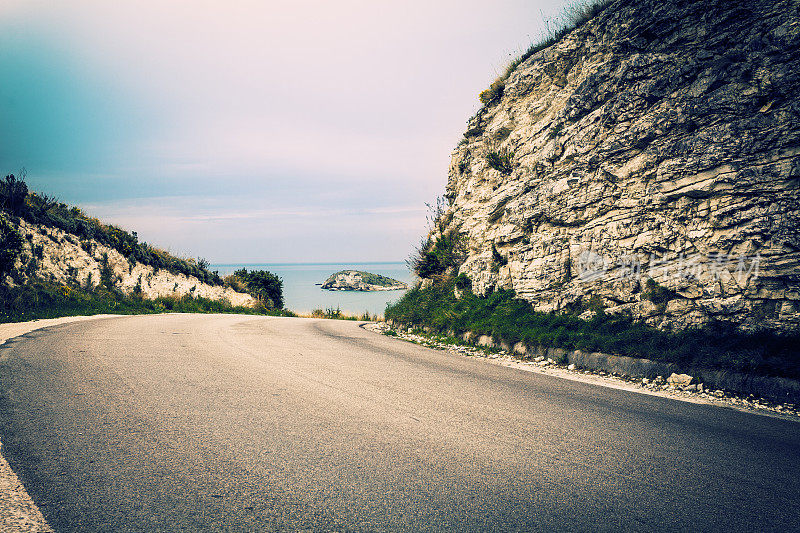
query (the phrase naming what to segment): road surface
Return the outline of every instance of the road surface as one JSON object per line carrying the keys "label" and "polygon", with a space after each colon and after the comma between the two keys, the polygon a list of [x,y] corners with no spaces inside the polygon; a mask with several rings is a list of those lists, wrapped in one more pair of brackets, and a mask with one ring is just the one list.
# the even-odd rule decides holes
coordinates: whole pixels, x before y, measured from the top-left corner
{"label": "road surface", "polygon": [[55,531],[82,531],[457,530],[667,530],[783,531],[800,529],[800,423],[585,384],[450,355],[365,331],[352,322],[225,315],[151,315],[78,322],[29,333],[0,347],[0,431],[5,455]]}

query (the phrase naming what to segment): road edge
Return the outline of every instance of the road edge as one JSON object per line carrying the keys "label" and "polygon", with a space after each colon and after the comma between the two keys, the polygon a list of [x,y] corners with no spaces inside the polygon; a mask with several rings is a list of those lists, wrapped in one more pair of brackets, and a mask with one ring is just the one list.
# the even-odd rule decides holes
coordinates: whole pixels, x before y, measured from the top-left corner
{"label": "road edge", "polygon": [[2,445],[0,441],[0,530],[10,533],[48,533],[53,532],[52,528],[48,525],[43,515],[28,493],[16,474],[2,455]]}
{"label": "road edge", "polygon": [[[555,365],[540,365],[530,361],[526,362],[516,359],[510,355],[488,354],[475,347],[465,346],[440,346],[421,335],[398,333],[389,337],[405,342],[409,342],[455,356],[476,358],[490,364],[598,386],[684,402],[710,406],[800,423],[800,417],[797,413],[773,411],[757,404],[736,403],[736,398],[699,397],[695,394],[679,390],[651,390],[644,387],[639,383],[603,372],[581,369],[571,369]],[[368,322],[360,325],[361,329],[382,335],[384,328],[377,322]]]}
{"label": "road edge", "polygon": [[[0,530],[9,533],[50,533],[54,530],[48,525],[41,511],[30,496],[22,483],[2,454],[2,442],[0,439]],[[0,324],[0,347],[10,340],[36,330],[73,322],[125,316],[104,314],[88,316],[75,316],[47,319],[42,319],[25,322]]]}

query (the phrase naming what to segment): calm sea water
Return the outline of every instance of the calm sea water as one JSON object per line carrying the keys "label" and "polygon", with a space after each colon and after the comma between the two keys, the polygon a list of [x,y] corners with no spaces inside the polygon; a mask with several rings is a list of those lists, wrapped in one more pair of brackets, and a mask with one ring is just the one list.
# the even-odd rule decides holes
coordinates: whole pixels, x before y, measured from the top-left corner
{"label": "calm sea water", "polygon": [[348,314],[361,314],[367,311],[371,314],[383,315],[387,303],[396,301],[404,294],[404,290],[367,292],[353,291],[334,291],[322,290],[318,284],[322,284],[330,275],[338,271],[349,269],[365,271],[386,276],[411,284],[412,275],[404,262],[385,262],[381,263],[357,263],[249,264],[210,264],[210,270],[218,270],[223,277],[241,268],[252,270],[268,270],[283,279],[283,291],[286,308],[298,313],[310,313],[313,309],[339,308]]}

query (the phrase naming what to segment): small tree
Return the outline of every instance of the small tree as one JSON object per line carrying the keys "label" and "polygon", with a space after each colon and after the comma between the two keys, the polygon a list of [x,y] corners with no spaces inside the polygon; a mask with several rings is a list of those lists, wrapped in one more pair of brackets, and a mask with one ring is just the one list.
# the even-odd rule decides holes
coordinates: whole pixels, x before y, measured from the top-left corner
{"label": "small tree", "polygon": [[5,210],[16,216],[20,216],[24,212],[25,202],[28,193],[28,189],[23,176],[20,180],[12,174],[6,176],[4,180],[0,181],[0,209]]}
{"label": "small tree", "polygon": [[248,271],[244,268],[234,272],[234,276],[242,280],[247,288],[248,293],[249,293],[267,306],[282,309],[284,304],[282,292],[282,280],[274,274],[268,271]]}
{"label": "small tree", "polygon": [[6,274],[10,274],[14,267],[16,259],[22,249],[23,243],[22,237],[10,223],[4,219],[0,219],[0,282]]}
{"label": "small tree", "polygon": [[445,232],[434,239],[429,238],[421,243],[407,263],[412,270],[421,278],[429,278],[443,273],[450,267],[458,268],[466,258],[467,250],[464,235],[453,229]]}

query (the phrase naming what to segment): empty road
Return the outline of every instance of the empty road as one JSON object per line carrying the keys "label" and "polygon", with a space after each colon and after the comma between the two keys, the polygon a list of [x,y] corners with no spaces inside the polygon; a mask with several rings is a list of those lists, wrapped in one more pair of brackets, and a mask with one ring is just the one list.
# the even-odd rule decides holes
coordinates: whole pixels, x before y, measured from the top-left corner
{"label": "empty road", "polygon": [[596,386],[489,364],[484,361],[453,356],[365,331],[352,322],[225,315],[151,315],[78,322],[32,332],[0,348],[0,433],[4,454],[55,531],[195,531],[346,530],[350,531],[561,530],[666,530],[783,531],[800,529],[800,423]]}

